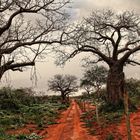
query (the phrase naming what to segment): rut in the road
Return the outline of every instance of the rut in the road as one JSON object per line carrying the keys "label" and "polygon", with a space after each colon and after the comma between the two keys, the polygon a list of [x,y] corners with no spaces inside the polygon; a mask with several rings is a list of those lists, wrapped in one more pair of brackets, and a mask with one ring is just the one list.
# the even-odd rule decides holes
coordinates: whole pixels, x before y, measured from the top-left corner
{"label": "rut in the road", "polygon": [[97,138],[93,136],[91,136],[87,133],[86,128],[83,128],[82,126],[82,122],[80,122],[80,117],[81,111],[79,107],[75,101],[72,101],[71,105],[67,111],[63,113],[61,117],[62,117],[59,122],[60,122],[60,123],[54,126],[54,125],[48,129],[48,137],[43,140],[97,140]]}

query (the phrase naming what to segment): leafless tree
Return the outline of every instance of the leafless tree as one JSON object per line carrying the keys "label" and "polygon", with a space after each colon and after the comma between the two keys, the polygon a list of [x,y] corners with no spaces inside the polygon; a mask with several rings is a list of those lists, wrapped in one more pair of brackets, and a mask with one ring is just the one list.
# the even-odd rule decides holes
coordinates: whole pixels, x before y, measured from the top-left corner
{"label": "leafless tree", "polygon": [[51,79],[48,81],[48,84],[49,90],[56,92],[60,92],[61,93],[62,101],[62,102],[66,102],[66,97],[70,95],[69,94],[73,93],[78,91],[77,80],[78,79],[74,76],[70,75],[63,75],[57,74],[59,75],[56,75]]}
{"label": "leafless tree", "polygon": [[[87,18],[83,19],[83,21],[75,26],[71,26],[65,34],[65,38],[63,39],[67,42],[64,42],[69,46],[70,46],[68,51],[70,52],[66,55],[64,55],[63,60],[64,62],[68,59],[73,57],[79,53],[84,52],[86,52],[90,54],[90,56],[93,56],[94,62],[95,63],[101,62],[102,61],[106,63],[109,67],[108,77],[107,84],[108,102],[112,104],[118,105],[119,103],[123,101],[124,86],[125,80],[124,74],[123,70],[125,65],[129,64],[136,65],[140,65],[140,63],[136,60],[137,56],[136,54],[140,51],[140,16],[137,14],[133,12],[126,11],[121,13],[117,13],[117,14],[110,10],[106,10],[104,11],[100,11],[92,12],[91,15]],[[72,48],[71,53],[70,51]]]}
{"label": "leafless tree", "polygon": [[0,0],[0,79],[7,70],[20,71],[22,71],[23,67],[30,66],[34,66],[35,64],[35,60],[44,58],[44,57],[50,48],[51,44],[56,43],[61,43],[61,35],[60,31],[62,31],[64,27],[66,20],[67,15],[65,13],[66,8],[65,5],[69,3],[68,0]]}

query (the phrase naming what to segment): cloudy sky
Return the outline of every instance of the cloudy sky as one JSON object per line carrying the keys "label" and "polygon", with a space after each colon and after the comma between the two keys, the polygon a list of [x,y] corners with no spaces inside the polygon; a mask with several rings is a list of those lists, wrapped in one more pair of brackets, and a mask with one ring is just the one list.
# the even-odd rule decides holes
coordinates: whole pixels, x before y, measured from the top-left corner
{"label": "cloudy sky", "polygon": [[[86,17],[92,10],[107,9],[112,9],[116,11],[117,12],[121,12],[125,10],[132,10],[138,13],[140,13],[140,0],[73,0],[71,6],[71,7],[69,10],[70,15],[71,13],[72,21],[76,21],[81,19],[81,18],[85,16]],[[47,88],[47,80],[54,75],[59,73],[76,75],[76,76],[80,77],[82,76],[82,72],[80,59],[82,59],[82,55],[79,55],[72,59],[68,62],[66,64],[63,68],[55,66],[54,62],[55,58],[47,57],[45,61],[41,63],[37,63],[36,68],[36,72],[38,80],[37,85],[37,89],[45,91]],[[31,78],[31,73],[32,75],[31,69],[30,69],[23,72],[10,72],[6,73],[2,80],[2,84],[5,85],[11,85],[11,86],[19,88],[20,87],[31,87],[34,85],[32,81],[30,80]],[[127,77],[140,77],[140,66],[134,67],[130,66],[124,69]]]}

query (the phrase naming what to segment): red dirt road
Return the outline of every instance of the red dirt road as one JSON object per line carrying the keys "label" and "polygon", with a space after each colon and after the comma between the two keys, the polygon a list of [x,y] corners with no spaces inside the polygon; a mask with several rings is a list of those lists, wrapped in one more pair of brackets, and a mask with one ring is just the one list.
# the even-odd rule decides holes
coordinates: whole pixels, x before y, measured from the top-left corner
{"label": "red dirt road", "polygon": [[[98,125],[94,124],[94,126],[93,126],[97,133],[97,134],[98,135],[94,136],[89,135],[87,130],[84,126],[84,123],[80,121],[80,116],[82,112],[77,103],[73,100],[70,106],[66,111],[62,112],[57,122],[58,122],[58,124],[50,125],[50,126],[45,128],[42,130],[37,129],[36,125],[30,124],[23,128],[16,130],[12,130],[7,133],[12,134],[29,134],[32,132],[36,133],[39,135],[45,137],[41,140],[106,140],[106,136],[110,134],[111,132],[115,138],[115,140],[120,140],[119,137],[122,140],[127,140],[127,135],[125,119],[124,116],[121,122],[122,123],[114,124],[110,124],[105,127],[101,128]],[[130,115],[132,140],[140,140],[140,109],[136,111],[138,112],[133,113]],[[86,109],[93,109],[94,111],[95,107],[93,106],[88,105],[87,104]]]}
{"label": "red dirt road", "polygon": [[[97,136],[93,136],[89,135],[86,128],[84,128],[84,124],[80,121],[80,114],[82,113],[79,107],[75,101],[72,101],[71,105],[67,110],[62,113],[58,122],[58,124],[52,125],[42,131],[41,130],[38,134],[46,137],[42,140],[105,140],[107,135],[108,135],[111,133],[115,136],[115,140],[119,140],[120,136],[121,138],[121,140],[127,140],[127,134],[126,127],[125,118],[122,119],[121,123],[115,124],[111,124],[104,128],[102,128],[102,129],[95,125],[92,127],[96,127],[95,128],[98,133]],[[131,127],[132,140],[140,140],[140,108],[137,112],[133,113],[130,115]],[[89,109],[95,109],[95,107],[93,106],[87,105],[86,108]]]}
{"label": "red dirt road", "polygon": [[42,140],[96,140],[98,139],[94,136],[89,135],[86,129],[82,126],[82,122],[80,122],[80,117],[81,111],[79,107],[75,101],[73,100],[70,107],[69,107],[67,111],[63,112],[61,116],[59,117],[62,119],[60,119],[58,124],[50,126],[47,130],[48,134],[48,137],[47,137]]}

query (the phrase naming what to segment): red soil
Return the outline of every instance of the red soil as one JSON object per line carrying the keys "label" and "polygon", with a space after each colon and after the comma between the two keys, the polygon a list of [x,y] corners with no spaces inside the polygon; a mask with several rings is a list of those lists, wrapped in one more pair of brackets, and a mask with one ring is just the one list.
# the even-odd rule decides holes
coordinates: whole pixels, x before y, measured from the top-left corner
{"label": "red soil", "polygon": [[9,130],[8,129],[7,134],[15,134],[13,135],[18,134],[29,134],[36,130],[37,128],[37,126],[33,124],[29,124],[27,125],[23,128],[20,128],[16,130]]}
{"label": "red soil", "polygon": [[[43,129],[45,130],[37,130],[36,126],[32,124],[30,124],[25,127],[15,131],[10,131],[7,133],[14,134],[28,134],[34,132],[44,137],[43,140],[105,140],[107,136],[107,135],[112,134],[114,137],[115,135],[115,140],[127,140],[127,134],[125,122],[125,118],[122,119],[121,123],[117,124],[108,124],[102,128],[97,125],[98,124],[94,122],[93,127],[96,131],[96,136],[93,136],[89,135],[87,129],[83,127],[84,125],[80,120],[80,116],[82,112],[79,107],[77,103],[73,100],[69,108],[65,111],[61,113],[60,118],[57,122],[59,123],[52,125],[51,125],[45,128]],[[140,109],[136,112],[131,114],[130,116],[131,124],[131,128],[132,132],[131,132],[133,140],[140,140]],[[90,105],[86,105],[86,109],[90,110],[92,109],[93,110],[96,108]]]}
{"label": "red soil", "polygon": [[[99,125],[95,122],[93,123],[93,127],[95,131],[96,129],[96,135],[98,139],[99,140],[106,140],[107,136],[111,134],[112,134],[113,137],[114,135],[115,140],[128,140],[127,136],[127,132],[125,118],[124,116],[121,122],[122,123],[115,124],[117,123],[113,124],[104,124],[107,126],[99,127]],[[140,140],[140,109],[138,109],[137,112],[133,113],[130,115],[131,129],[132,140]]]}
{"label": "red soil", "polygon": [[83,123],[81,122],[80,121],[80,117],[81,111],[79,107],[75,101],[72,101],[71,105],[68,109],[67,111],[63,112],[62,116],[61,114],[61,119],[59,120],[59,124],[53,125],[48,128],[48,137],[43,140],[96,140],[98,139],[94,136],[91,136],[88,134],[86,129],[82,127]]}
{"label": "red soil", "polygon": [[[130,116],[131,128],[132,140],[140,140],[140,109],[138,109],[137,112],[131,114]],[[127,140],[127,136],[126,129],[125,119],[123,119],[121,123],[122,124],[119,124],[118,128],[120,132],[121,134],[122,132],[123,140]]]}

